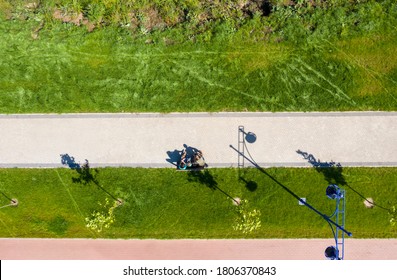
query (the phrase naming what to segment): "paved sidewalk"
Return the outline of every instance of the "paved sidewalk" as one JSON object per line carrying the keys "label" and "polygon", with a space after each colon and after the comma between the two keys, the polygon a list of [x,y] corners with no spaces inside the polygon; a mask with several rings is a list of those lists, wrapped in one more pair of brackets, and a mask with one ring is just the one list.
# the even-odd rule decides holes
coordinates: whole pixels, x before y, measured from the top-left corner
{"label": "paved sidewalk", "polygon": [[134,114],[85,114],[45,115],[0,115],[0,167],[62,167],[60,154],[68,154],[81,163],[86,159],[94,166],[173,167],[167,160],[174,150],[181,150],[184,144],[203,150],[206,160],[210,167],[228,167],[237,165],[237,153],[229,147],[230,144],[237,147],[239,125],[244,126],[246,132],[251,131],[258,137],[255,143],[247,145],[250,153],[259,165],[266,167],[271,166],[311,166],[297,150],[312,154],[314,161],[328,162],[332,160],[346,166],[397,166],[397,112],[353,112],[351,113],[212,113]]}
{"label": "paved sidewalk", "polygon": [[[5,260],[114,260],[325,260],[324,253],[326,247],[335,244],[333,239],[285,239],[231,240],[133,240],[85,239],[0,239],[0,259]],[[397,239],[359,239],[345,238],[345,260],[397,260]]]}

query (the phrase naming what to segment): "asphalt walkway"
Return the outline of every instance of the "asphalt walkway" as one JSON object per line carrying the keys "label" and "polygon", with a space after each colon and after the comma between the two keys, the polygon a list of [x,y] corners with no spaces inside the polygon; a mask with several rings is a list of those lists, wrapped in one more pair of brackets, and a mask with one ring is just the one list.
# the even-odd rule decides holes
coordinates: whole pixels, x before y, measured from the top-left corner
{"label": "asphalt walkway", "polygon": [[244,126],[244,131],[254,133],[257,140],[253,143],[247,143],[245,154],[249,153],[258,164],[265,167],[276,166],[300,167],[326,163],[333,161],[344,166],[397,166],[397,112],[348,112],[344,113],[185,113],[159,114],[155,113],[141,114],[96,114],[0,115],[0,167],[61,167],[61,154],[68,154],[81,164],[87,158],[92,166],[173,167],[178,153],[185,145],[202,150],[209,167],[226,167],[237,166],[238,154],[228,145],[238,146],[238,126]]}

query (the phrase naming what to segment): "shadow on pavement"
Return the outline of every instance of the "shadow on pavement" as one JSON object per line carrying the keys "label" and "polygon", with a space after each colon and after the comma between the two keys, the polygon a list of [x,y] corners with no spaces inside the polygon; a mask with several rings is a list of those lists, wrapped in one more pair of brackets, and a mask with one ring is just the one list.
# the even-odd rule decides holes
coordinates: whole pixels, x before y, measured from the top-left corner
{"label": "shadow on pavement", "polygon": [[174,165],[174,166],[178,166],[179,161],[180,163],[182,150],[178,150],[174,149],[174,151],[167,151],[168,158],[165,160],[168,162]]}
{"label": "shadow on pavement", "polygon": [[165,160],[178,168],[180,163],[182,159],[182,155],[184,151],[186,152],[184,156],[186,160],[190,160],[189,163],[191,162],[193,165],[186,169],[200,170],[208,166],[204,161],[205,165],[203,166],[199,166],[195,165],[195,156],[199,153],[201,154],[200,158],[204,159],[200,150],[194,147],[183,144],[184,149],[180,150],[175,149],[172,151],[167,151],[168,158]]}
{"label": "shadow on pavement", "polygon": [[300,151],[302,150],[297,150],[296,152],[301,155],[302,155],[304,159],[308,161],[316,170],[318,172],[323,174],[325,178],[326,181],[330,184],[336,184],[340,186],[344,186],[348,185],[343,175],[343,169],[341,164],[339,163],[335,163],[334,161],[326,162],[321,162],[320,159],[316,159],[313,155],[306,152]]}

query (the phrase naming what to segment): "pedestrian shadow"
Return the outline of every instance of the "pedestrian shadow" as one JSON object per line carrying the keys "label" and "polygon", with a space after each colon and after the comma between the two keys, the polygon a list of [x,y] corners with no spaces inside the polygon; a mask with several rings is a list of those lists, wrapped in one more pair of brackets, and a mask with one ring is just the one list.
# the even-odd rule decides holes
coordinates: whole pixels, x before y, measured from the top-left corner
{"label": "pedestrian shadow", "polygon": [[84,164],[79,164],[81,163],[76,162],[74,157],[67,154],[61,154],[61,163],[68,166],[71,169],[76,171],[78,176],[76,177],[72,177],[72,182],[80,184],[85,185],[92,183],[116,201],[121,202],[120,199],[118,199],[108,191],[100,185],[99,180],[98,182],[97,177],[99,170],[95,168],[91,168],[87,159],[86,158]]}
{"label": "pedestrian shadow", "polygon": [[182,150],[178,150],[174,149],[174,151],[167,151],[168,158],[165,160],[168,162],[174,165],[174,166],[178,166],[179,161],[180,163]]}
{"label": "pedestrian shadow", "polygon": [[316,171],[323,174],[325,180],[330,184],[335,184],[339,186],[345,186],[351,190],[367,202],[382,209],[389,211],[390,209],[379,205],[367,199],[363,194],[359,192],[348,184],[343,174],[343,169],[342,165],[331,160],[330,162],[321,162],[320,159],[316,159],[314,155],[300,150],[295,151],[302,156],[306,160],[314,167]]}
{"label": "pedestrian shadow", "polygon": [[214,191],[217,190],[219,191],[238,204],[240,203],[234,198],[219,187],[217,182],[212,174],[206,169],[207,170],[195,172],[188,172],[188,181],[191,182],[196,182],[205,186]]}

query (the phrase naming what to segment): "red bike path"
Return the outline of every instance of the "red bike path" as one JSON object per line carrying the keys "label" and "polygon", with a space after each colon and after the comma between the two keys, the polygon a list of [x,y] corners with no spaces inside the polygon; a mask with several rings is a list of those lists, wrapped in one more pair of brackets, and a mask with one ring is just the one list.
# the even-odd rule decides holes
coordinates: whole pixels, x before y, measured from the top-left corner
{"label": "red bike path", "polygon": [[[324,251],[327,246],[334,245],[334,239],[276,239],[196,240],[185,239],[181,240],[126,240],[92,239],[0,239],[0,259],[5,260],[325,260]],[[344,260],[397,260],[397,239],[363,239],[345,238]]]}

